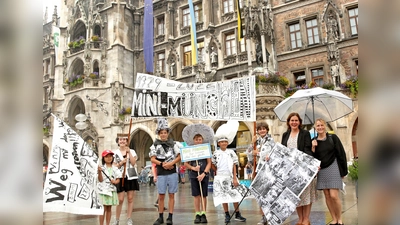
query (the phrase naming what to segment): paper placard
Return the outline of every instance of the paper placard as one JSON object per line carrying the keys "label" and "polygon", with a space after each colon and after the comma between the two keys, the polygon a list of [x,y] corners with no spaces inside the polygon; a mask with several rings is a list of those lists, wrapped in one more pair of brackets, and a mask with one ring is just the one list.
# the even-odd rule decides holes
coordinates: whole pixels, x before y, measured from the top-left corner
{"label": "paper placard", "polygon": [[209,143],[205,144],[201,144],[192,146],[188,146],[180,149],[181,160],[182,162],[191,161],[208,158],[211,158],[212,156],[211,151],[211,147]]}

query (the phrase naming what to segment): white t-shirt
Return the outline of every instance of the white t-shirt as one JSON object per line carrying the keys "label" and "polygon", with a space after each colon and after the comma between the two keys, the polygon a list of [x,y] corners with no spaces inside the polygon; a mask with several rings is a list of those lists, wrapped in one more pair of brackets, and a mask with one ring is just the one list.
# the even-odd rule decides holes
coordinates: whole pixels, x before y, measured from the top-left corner
{"label": "white t-shirt", "polygon": [[216,170],[217,175],[223,175],[232,176],[233,174],[233,166],[234,164],[238,164],[238,158],[236,154],[233,150],[229,149],[225,149],[227,150],[216,150],[213,155],[212,159],[212,163],[217,167],[217,172]]}
{"label": "white t-shirt", "polygon": [[[114,155],[114,162],[117,163],[118,163],[124,159],[124,158],[120,150],[121,149],[117,149],[113,151]],[[130,163],[129,154],[127,154],[127,168],[128,168],[132,167],[136,169],[135,165],[133,165]],[[135,150],[131,149],[130,148],[130,153],[131,153],[133,157],[137,157]],[[131,179],[128,174],[126,170],[125,173],[126,177],[128,177],[128,180],[135,179],[137,179],[137,177],[132,177]],[[121,170],[121,173],[123,173],[123,169],[125,169],[125,170],[127,169],[123,167],[125,166],[121,166],[119,169]],[[137,171],[136,172],[137,174]]]}

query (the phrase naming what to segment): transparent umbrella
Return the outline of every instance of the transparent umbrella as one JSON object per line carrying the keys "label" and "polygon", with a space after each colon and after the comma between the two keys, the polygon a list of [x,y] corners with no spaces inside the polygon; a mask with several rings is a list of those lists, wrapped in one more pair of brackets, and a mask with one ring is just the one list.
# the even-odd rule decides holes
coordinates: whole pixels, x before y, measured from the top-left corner
{"label": "transparent umbrella", "polygon": [[337,91],[329,90],[318,87],[314,88],[301,90],[296,91],[292,96],[282,101],[279,105],[274,108],[274,112],[281,121],[286,121],[289,114],[293,112],[297,112],[303,120],[303,124],[314,124],[316,118],[321,118],[327,122],[334,121],[349,114],[353,111],[353,103],[352,99],[341,93]]}

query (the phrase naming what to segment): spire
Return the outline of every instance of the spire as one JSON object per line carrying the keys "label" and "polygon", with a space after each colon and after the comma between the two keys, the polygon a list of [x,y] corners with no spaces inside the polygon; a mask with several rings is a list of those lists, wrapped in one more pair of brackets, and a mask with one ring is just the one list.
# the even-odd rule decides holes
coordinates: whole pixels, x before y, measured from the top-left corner
{"label": "spire", "polygon": [[52,17],[52,21],[53,25],[57,25],[57,5],[54,6],[54,11]]}
{"label": "spire", "polygon": [[43,20],[43,24],[46,24],[48,16],[48,7],[46,6],[44,15]]}

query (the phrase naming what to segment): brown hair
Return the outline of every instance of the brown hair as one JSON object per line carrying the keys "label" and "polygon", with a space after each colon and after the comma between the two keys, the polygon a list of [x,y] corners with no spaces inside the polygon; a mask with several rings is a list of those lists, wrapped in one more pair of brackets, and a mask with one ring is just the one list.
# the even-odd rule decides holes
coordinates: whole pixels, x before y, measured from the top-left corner
{"label": "brown hair", "polygon": [[194,134],[193,140],[198,137],[202,137],[200,138],[204,139],[202,135],[200,134],[196,134],[195,136]]}
{"label": "brown hair", "polygon": [[256,129],[257,131],[263,127],[266,128],[267,131],[269,131],[269,125],[265,122],[259,122],[258,124],[257,122]]}
{"label": "brown hair", "polygon": [[294,116],[296,116],[299,120],[300,124],[299,125],[299,129],[303,128],[302,127],[302,120],[299,114],[295,112],[292,113],[291,112],[287,118],[287,121],[286,122],[288,130],[290,130],[290,123],[289,125],[290,119]]}

